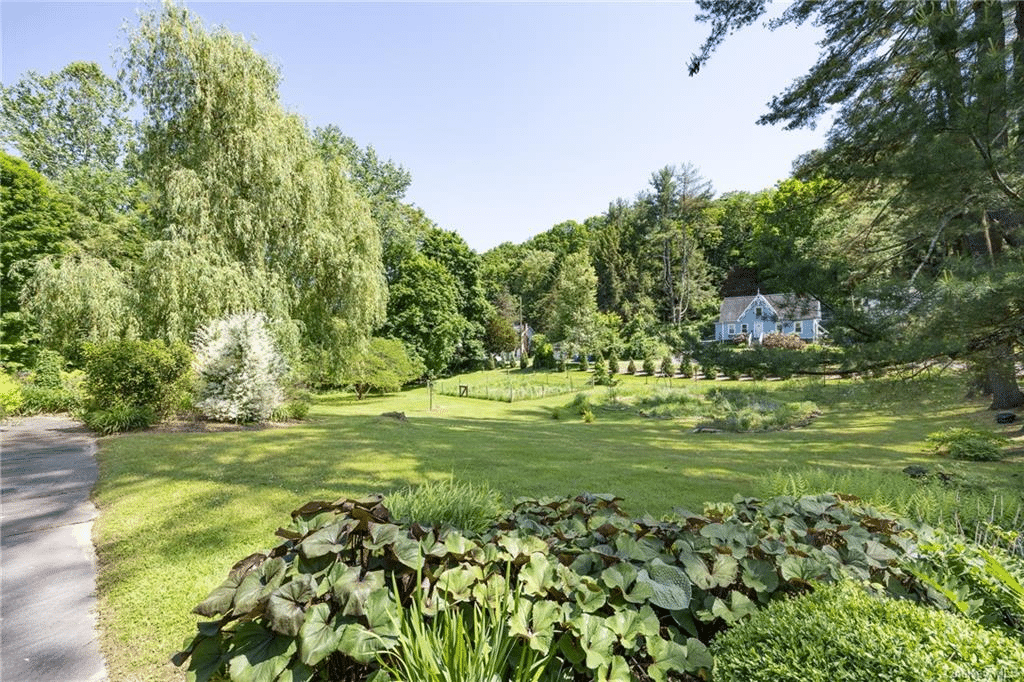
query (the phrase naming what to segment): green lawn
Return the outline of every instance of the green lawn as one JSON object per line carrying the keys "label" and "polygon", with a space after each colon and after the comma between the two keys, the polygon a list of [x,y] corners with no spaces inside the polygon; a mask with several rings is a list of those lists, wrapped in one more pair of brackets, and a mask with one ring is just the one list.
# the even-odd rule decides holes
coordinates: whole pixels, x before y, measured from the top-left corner
{"label": "green lawn", "polygon": [[[983,403],[963,401],[959,381],[948,378],[909,384],[892,381],[769,382],[760,384],[788,400],[814,400],[824,413],[805,428],[770,433],[692,434],[693,420],[644,419],[631,410],[595,409],[595,422],[587,423],[563,410],[561,419],[551,418],[552,408],[570,403],[573,394],[512,403],[432,395],[425,388],[357,401],[346,395],[324,396],[312,409],[308,423],[284,428],[210,433],[140,433],[103,439],[99,453],[101,476],[95,498],[101,513],[94,532],[100,560],[100,615],[111,680],[174,680],[184,678],[168,659],[195,630],[191,608],[225,577],[234,561],[275,544],[274,530],[288,521],[289,511],[310,500],[384,492],[430,479],[451,477],[489,484],[510,498],[610,491],[625,498],[628,512],[662,514],[677,506],[699,509],[704,501],[730,500],[734,494],[764,494],[769,476],[782,467],[881,468],[897,476],[906,464],[932,462],[922,449],[925,435],[951,425],[995,426]],[[969,468],[978,477],[1008,489],[1024,489],[1024,455]],[[667,383],[628,376],[616,390],[621,397]],[[458,378],[464,383],[500,383],[503,371]],[[740,382],[672,381],[700,392],[713,385],[736,387]],[[390,411],[405,411],[407,423],[379,415]],[[608,388],[594,388],[593,396],[609,398]]]}

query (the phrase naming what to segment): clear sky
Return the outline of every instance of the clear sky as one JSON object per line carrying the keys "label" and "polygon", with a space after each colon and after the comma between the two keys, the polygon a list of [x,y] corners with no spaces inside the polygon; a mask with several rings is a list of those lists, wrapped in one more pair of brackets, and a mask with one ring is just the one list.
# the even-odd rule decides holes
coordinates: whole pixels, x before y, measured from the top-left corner
{"label": "clear sky", "polygon": [[[758,25],[736,35],[725,44],[696,78],[687,77],[686,64],[706,36],[708,26],[696,23],[693,3],[404,3],[194,2],[185,3],[209,25],[222,25],[251,39],[255,48],[278,64],[283,75],[282,100],[314,126],[335,123],[348,135],[408,168],[414,180],[406,199],[420,206],[439,226],[460,233],[475,250],[484,251],[504,241],[520,242],[565,220],[601,215],[615,198],[631,199],[647,186],[652,172],[668,164],[694,164],[718,192],[762,190],[787,177],[796,156],[822,145],[822,131],[790,131],[755,125],[769,100],[815,62],[817,33],[811,27],[770,32]],[[125,42],[123,30],[147,4],[135,2],[1,2],[2,80],[7,85],[29,70],[48,74],[75,60],[95,61],[112,75],[116,73],[116,49]]]}

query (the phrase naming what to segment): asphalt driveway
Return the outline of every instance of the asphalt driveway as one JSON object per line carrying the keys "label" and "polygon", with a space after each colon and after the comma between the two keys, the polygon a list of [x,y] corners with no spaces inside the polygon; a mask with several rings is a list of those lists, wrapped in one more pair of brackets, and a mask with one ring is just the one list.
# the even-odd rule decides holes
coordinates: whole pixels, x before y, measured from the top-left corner
{"label": "asphalt driveway", "polygon": [[96,560],[91,539],[92,523],[98,513],[88,497],[96,482],[95,440],[84,426],[65,417],[30,417],[0,425],[0,566],[0,680],[35,682],[97,682],[107,679],[96,632]]}

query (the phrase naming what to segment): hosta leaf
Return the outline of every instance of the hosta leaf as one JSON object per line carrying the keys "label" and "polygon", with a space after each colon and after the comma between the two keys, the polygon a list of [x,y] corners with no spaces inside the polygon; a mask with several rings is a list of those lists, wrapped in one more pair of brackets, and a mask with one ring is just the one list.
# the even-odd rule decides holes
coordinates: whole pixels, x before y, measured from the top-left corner
{"label": "hosta leaf", "polygon": [[223,583],[213,590],[207,598],[193,609],[193,613],[207,617],[211,617],[228,613],[231,609],[236,592],[244,577],[237,574],[232,574]]}
{"label": "hosta leaf", "polygon": [[709,590],[714,583],[711,573],[704,561],[699,555],[692,553],[687,554],[685,553],[680,556],[682,562],[687,576],[697,588],[704,590]]}
{"label": "hosta leaf", "polygon": [[686,608],[689,604],[691,596],[691,584],[684,571],[676,566],[666,564],[659,559],[656,559],[638,572],[637,581],[637,587],[645,583],[649,585],[653,593],[649,600],[653,604],[667,610],[677,610]]}
{"label": "hosta leaf", "polygon": [[371,594],[384,588],[385,584],[384,570],[370,571],[364,575],[360,575],[362,571],[359,566],[350,566],[333,581],[332,591],[341,609],[341,614],[345,616],[361,616],[365,614],[367,600]]}
{"label": "hosta leaf", "polygon": [[236,682],[274,682],[288,665],[297,647],[295,638],[278,634],[254,622],[247,622],[238,627],[232,639],[229,669],[231,679]]}
{"label": "hosta leaf", "polygon": [[299,652],[301,661],[306,665],[315,666],[336,649],[341,635],[330,622],[330,605],[323,603],[313,605],[307,612],[305,620],[299,632]]}
{"label": "hosta leaf", "polygon": [[648,537],[637,539],[631,535],[623,533],[617,536],[614,543],[617,555],[624,560],[645,563],[657,558],[661,552],[661,543],[652,538]]}
{"label": "hosta leaf", "polygon": [[306,608],[315,595],[312,577],[304,574],[297,577],[290,582],[284,584],[273,592],[268,599],[266,614],[271,627],[274,631],[286,635],[293,636],[297,635],[304,621]]}

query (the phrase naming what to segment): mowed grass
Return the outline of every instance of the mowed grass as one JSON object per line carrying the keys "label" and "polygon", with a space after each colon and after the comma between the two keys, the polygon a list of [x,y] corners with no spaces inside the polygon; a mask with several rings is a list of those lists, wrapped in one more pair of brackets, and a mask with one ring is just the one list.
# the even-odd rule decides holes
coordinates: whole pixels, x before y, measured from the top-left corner
{"label": "mowed grass", "polygon": [[[807,427],[781,432],[694,434],[687,420],[644,419],[630,409],[595,409],[595,422],[586,423],[563,409],[557,421],[550,414],[572,400],[572,395],[509,403],[433,395],[425,388],[359,401],[345,394],[321,396],[305,424],[261,430],[208,433],[140,433],[102,439],[99,456],[101,475],[95,498],[101,513],[94,531],[101,567],[99,590],[103,644],[112,680],[181,680],[184,676],[168,659],[194,633],[196,619],[189,611],[223,580],[235,561],[278,544],[273,531],[288,522],[290,511],[308,501],[389,491],[427,481],[449,478],[487,484],[510,500],[520,496],[561,496],[587,491],[621,495],[629,513],[661,515],[679,506],[699,511],[704,502],[766,492],[775,471],[806,468],[886,470],[897,476],[908,463],[936,463],[923,449],[926,434],[955,424],[996,428],[984,403],[963,401],[960,381],[949,377],[906,384],[898,381],[758,382],[786,400],[814,400],[824,413]],[[1024,457],[1019,452],[1007,461],[969,465],[974,476],[1018,495],[1024,484]],[[667,385],[666,381],[626,376],[614,392],[622,397]],[[754,383],[674,380],[671,385],[703,392],[713,385],[735,387]],[[594,398],[610,399],[609,388],[590,388]],[[380,415],[393,411],[405,412],[408,422]],[[499,380],[480,372],[465,381]]]}

